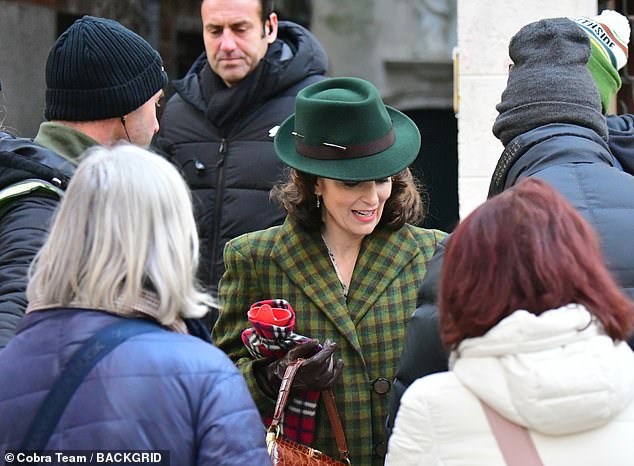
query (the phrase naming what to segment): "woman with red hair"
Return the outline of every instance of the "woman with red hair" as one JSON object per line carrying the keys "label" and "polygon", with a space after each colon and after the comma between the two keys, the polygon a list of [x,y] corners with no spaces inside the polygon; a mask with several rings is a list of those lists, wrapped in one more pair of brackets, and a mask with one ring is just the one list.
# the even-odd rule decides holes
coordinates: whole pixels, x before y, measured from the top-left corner
{"label": "woman with red hair", "polygon": [[447,243],[439,296],[440,336],[450,352],[450,371],[423,377],[411,385],[402,398],[388,450],[386,465],[506,465],[483,408],[483,402],[501,417],[527,430],[544,465],[622,465],[634,462],[634,354],[625,341],[634,326],[634,306],[620,290],[604,264],[596,234],[570,203],[543,181],[530,177],[480,206],[459,225]]}

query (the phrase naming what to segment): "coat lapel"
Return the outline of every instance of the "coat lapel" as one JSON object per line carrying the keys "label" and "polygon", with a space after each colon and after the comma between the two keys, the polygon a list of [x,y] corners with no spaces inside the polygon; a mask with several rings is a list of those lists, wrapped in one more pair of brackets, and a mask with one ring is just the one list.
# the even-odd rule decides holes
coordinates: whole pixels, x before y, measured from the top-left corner
{"label": "coat lapel", "polygon": [[328,255],[326,247],[318,233],[309,233],[287,220],[280,230],[280,234],[271,251],[271,258],[304,293],[314,304],[335,326],[339,331],[360,354],[361,351],[354,324],[351,318],[342,293],[342,288]]}
{"label": "coat lapel", "polygon": [[389,285],[417,255],[422,253],[417,242],[406,226],[397,231],[391,231],[383,229],[377,230],[364,239],[361,251],[353,273],[348,299],[348,307],[354,311],[352,318],[355,324],[361,321],[369,310],[374,306],[378,298],[382,296]]}

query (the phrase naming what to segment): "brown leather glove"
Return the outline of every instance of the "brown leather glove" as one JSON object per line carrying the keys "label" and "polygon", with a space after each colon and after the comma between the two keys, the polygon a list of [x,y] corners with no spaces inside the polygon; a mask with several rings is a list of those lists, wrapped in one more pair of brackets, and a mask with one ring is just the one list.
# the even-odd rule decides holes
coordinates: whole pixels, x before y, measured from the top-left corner
{"label": "brown leather glove", "polygon": [[323,348],[319,350],[319,341],[314,338],[293,348],[282,358],[262,367],[261,380],[266,382],[270,391],[277,393],[289,362],[298,358],[307,359],[299,369],[293,381],[292,391],[320,391],[332,387],[341,374],[344,365],[342,359],[334,360],[333,353],[338,345],[328,339],[324,341]]}

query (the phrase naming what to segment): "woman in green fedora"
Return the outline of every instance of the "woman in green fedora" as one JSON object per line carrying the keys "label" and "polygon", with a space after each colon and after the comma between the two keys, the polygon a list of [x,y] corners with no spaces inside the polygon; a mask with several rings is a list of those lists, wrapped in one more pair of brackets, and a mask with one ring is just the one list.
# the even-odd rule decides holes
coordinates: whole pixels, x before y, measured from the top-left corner
{"label": "woman in green fedora", "polygon": [[[358,78],[331,78],[306,87],[297,96],[295,111],[280,127],[274,139],[278,157],[290,167],[289,180],[273,189],[272,197],[284,207],[288,217],[282,226],[246,234],[227,243],[224,256],[226,271],[220,283],[221,314],[213,331],[214,340],[240,368],[264,419],[271,416],[281,378],[288,361],[299,356],[309,359],[296,376],[297,389],[315,391],[332,387],[345,430],[352,465],[383,465],[385,451],[384,426],[391,384],[401,351],[406,323],[415,308],[417,290],[426,273],[426,264],[446,233],[411,226],[422,218],[423,206],[409,169],[420,148],[420,134],[414,123],[402,113],[385,105],[373,84]],[[284,299],[296,312],[294,333],[314,339],[294,347],[282,359],[252,358],[241,336],[244,329],[250,326],[246,314],[252,304],[270,298]],[[314,434],[312,447],[336,458],[336,445],[323,404],[318,402],[315,415],[314,408],[300,412],[300,424],[286,428],[285,433],[304,443]]]}

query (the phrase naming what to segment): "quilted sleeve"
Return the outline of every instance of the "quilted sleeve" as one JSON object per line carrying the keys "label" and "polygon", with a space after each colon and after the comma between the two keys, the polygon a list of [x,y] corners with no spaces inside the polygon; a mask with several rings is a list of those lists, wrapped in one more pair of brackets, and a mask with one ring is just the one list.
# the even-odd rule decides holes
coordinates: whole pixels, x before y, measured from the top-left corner
{"label": "quilted sleeve", "polygon": [[265,429],[242,376],[233,368],[217,377],[209,384],[209,391],[207,395],[202,397],[202,407],[199,413],[200,421],[198,431],[200,436],[197,443],[199,448],[197,465],[214,466],[270,465],[270,461],[265,444]]}
{"label": "quilted sleeve", "polygon": [[439,464],[433,453],[434,448],[433,427],[431,418],[429,414],[429,409],[426,405],[426,400],[421,391],[419,383],[414,383],[405,393],[401,401],[401,407],[397,415],[392,436],[390,437],[385,466],[429,466]]}
{"label": "quilted sleeve", "polygon": [[28,269],[34,257],[45,241],[52,216],[58,203],[58,199],[44,194],[31,194],[11,202],[10,206],[4,212],[0,221],[0,349],[4,348],[15,333],[16,328],[26,309],[26,290]]}

